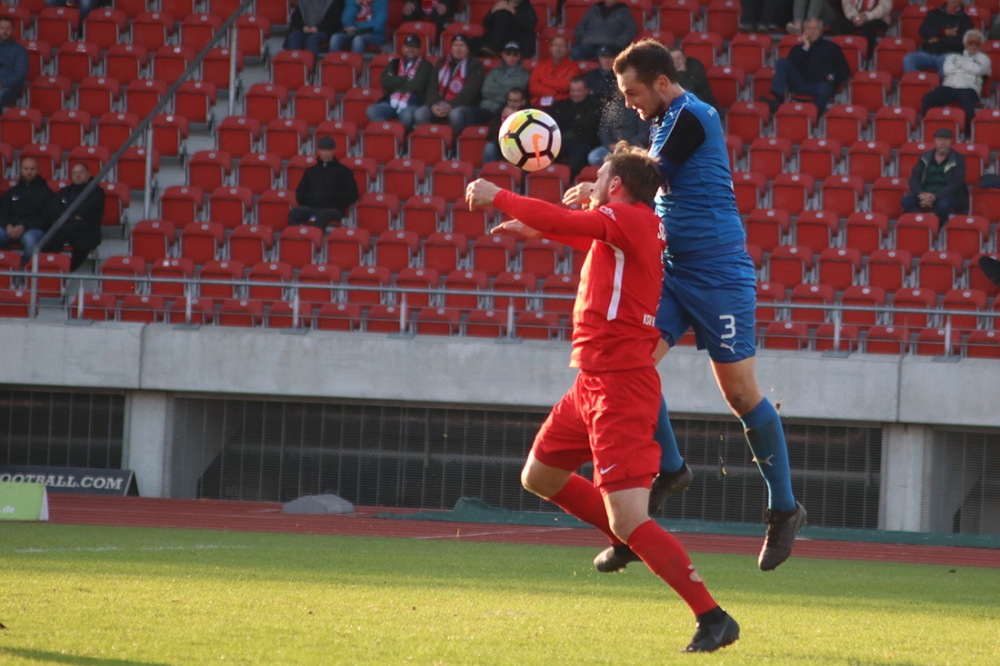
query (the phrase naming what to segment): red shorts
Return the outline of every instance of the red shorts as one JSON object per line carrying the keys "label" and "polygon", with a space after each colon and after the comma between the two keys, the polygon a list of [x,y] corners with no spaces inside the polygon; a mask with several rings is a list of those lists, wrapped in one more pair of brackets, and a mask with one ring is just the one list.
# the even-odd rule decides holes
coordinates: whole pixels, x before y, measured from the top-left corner
{"label": "red shorts", "polygon": [[594,483],[604,494],[636,487],[648,488],[659,469],[662,450],[653,438],[661,399],[660,378],[654,367],[620,371],[591,373],[581,371],[572,387],[553,408],[534,440],[532,454],[540,463],[573,472],[589,460],[594,463]]}

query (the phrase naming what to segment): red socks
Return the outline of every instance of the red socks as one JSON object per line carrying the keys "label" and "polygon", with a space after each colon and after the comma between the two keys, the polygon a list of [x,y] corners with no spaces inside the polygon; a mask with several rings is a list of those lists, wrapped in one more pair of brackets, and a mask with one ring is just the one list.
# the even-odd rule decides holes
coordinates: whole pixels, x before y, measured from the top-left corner
{"label": "red socks", "polygon": [[572,474],[564,487],[549,500],[561,508],[567,513],[595,527],[607,535],[614,546],[623,544],[611,531],[603,496],[593,484],[577,474]]}
{"label": "red socks", "polygon": [[696,616],[712,610],[717,604],[696,572],[684,548],[677,539],[657,525],[652,519],[633,530],[628,540],[628,545],[656,575],[662,579],[681,596]]}

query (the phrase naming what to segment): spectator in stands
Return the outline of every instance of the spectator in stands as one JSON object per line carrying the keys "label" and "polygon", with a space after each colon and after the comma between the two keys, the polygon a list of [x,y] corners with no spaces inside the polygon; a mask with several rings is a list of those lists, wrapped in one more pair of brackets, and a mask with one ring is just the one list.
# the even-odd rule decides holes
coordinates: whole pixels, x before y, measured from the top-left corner
{"label": "spectator in stands", "polygon": [[922,114],[926,115],[929,109],[936,107],[946,107],[953,103],[958,103],[965,113],[964,133],[967,137],[971,137],[971,124],[980,100],[980,94],[984,81],[991,75],[991,60],[982,50],[983,34],[978,30],[968,30],[962,39],[966,50],[962,53],[951,53],[946,56],[943,65],[944,75],[940,86],[924,95],[922,101]]}
{"label": "spectator in stands", "polygon": [[342,31],[330,37],[330,51],[337,52],[349,50],[362,55],[368,47],[380,48],[385,41],[388,16],[388,0],[346,0],[341,20]]}
{"label": "spectator in stands", "polygon": [[549,48],[550,58],[538,62],[531,73],[529,81],[529,91],[532,105],[538,107],[549,107],[557,101],[567,99],[569,91],[570,80],[580,71],[578,66],[567,57],[569,49],[567,41],[561,37],[556,37],[551,40]]}
{"label": "spectator in stands", "polygon": [[520,44],[522,57],[531,58],[535,55],[536,28],[538,21],[537,15],[529,0],[497,0],[491,10],[483,19],[484,35],[475,42],[476,52],[485,57],[497,57],[505,45],[512,41],[516,41]]}
{"label": "spectator in stands", "polygon": [[784,99],[786,91],[811,96],[820,116],[822,115],[829,101],[836,93],[838,86],[850,77],[850,69],[839,45],[823,38],[823,23],[816,19],[805,21],[803,31],[802,42],[791,49],[787,57],[777,61],[771,87],[772,99],[760,98],[771,107],[772,112],[776,111]]}
{"label": "spectator in stands", "polygon": [[285,42],[285,48],[295,50],[309,50],[319,57],[320,52],[329,41],[330,37],[342,29],[341,18],[344,7],[344,0],[299,0],[298,4],[291,12],[289,22],[289,33]]}
{"label": "spectator in stands", "polygon": [[501,55],[503,64],[493,69],[486,75],[482,89],[482,98],[476,123],[483,124],[488,124],[495,112],[507,103],[508,93],[513,88],[526,89],[528,85],[529,73],[524,69],[521,57],[519,42],[513,41],[505,45]]}
{"label": "spectator in stands", "polygon": [[792,3],[788,0],[740,0],[741,10],[739,28],[740,32],[773,32],[779,29],[780,25],[790,19],[792,15]]}
{"label": "spectator in stands", "polygon": [[619,141],[624,141],[631,145],[642,148],[648,148],[651,122],[641,120],[637,112],[626,107],[622,96],[619,94],[603,105],[599,129],[599,139],[601,145],[593,149],[588,156],[588,164],[599,167],[604,161],[605,156],[612,152]]}
{"label": "spectator in stands", "polygon": [[699,59],[687,56],[680,47],[672,47],[670,51],[677,73],[679,85],[692,93],[702,101],[718,109],[718,104],[711,89],[703,63]]}
{"label": "spectator in stands", "polygon": [[406,0],[403,5],[403,11],[402,18],[404,22],[415,21],[429,21],[434,23],[436,27],[435,41],[439,38],[441,33],[453,20],[460,0]]}
{"label": "spectator in stands", "polygon": [[603,46],[598,49],[597,55],[599,67],[591,70],[587,74],[587,83],[592,95],[603,105],[607,103],[619,94],[616,77],[613,71],[613,65],[616,53],[609,47]]}
{"label": "spectator in stands", "polygon": [[599,131],[601,116],[601,105],[590,94],[585,75],[581,74],[574,77],[570,83],[568,98],[557,102],[552,108],[552,114],[561,129],[562,143],[559,157],[559,161],[569,165],[571,172],[571,179],[575,179],[578,174],[587,165],[589,153],[600,144]]}
{"label": "spectator in stands", "polygon": [[832,25],[833,32],[837,35],[844,35],[861,34],[867,41],[868,45],[866,59],[871,60],[874,55],[874,50],[880,37],[886,34],[888,30],[893,8],[893,0],[841,0],[843,16],[837,16]]}
{"label": "spectator in stands", "polygon": [[830,25],[836,20],[837,16],[827,0],[795,0],[792,4],[792,20],[786,24],[786,33],[795,35],[802,34],[805,20],[818,19],[826,25]]}
{"label": "spectator in stands", "polygon": [[13,20],[8,16],[0,16],[0,110],[4,106],[13,105],[21,95],[22,87],[29,73],[29,60],[27,50],[13,38]]}
{"label": "spectator in stands", "polygon": [[603,0],[592,5],[582,17],[575,28],[573,37],[575,44],[570,51],[572,60],[589,60],[596,56],[599,48],[603,46],[611,49],[616,55],[638,36],[638,27],[628,6],[616,0]]}
{"label": "spectator in stands", "polygon": [[0,200],[0,249],[6,249],[12,243],[21,243],[24,263],[29,260],[35,246],[44,234],[46,229],[46,210],[54,194],[43,176],[39,175],[38,163],[33,157],[23,157],[20,162],[20,178],[15,186],[6,192]]}
{"label": "spectator in stands", "polygon": [[325,136],[317,140],[317,163],[305,170],[296,191],[296,198],[298,206],[290,209],[288,219],[289,225],[312,225],[324,230],[332,222],[339,222],[345,215],[349,207],[358,201],[359,197],[357,185],[352,171],[336,159],[334,152],[336,145],[333,137]]}
{"label": "spectator in stands", "polygon": [[[105,204],[105,192],[100,186],[96,186],[74,212],[49,240],[43,249],[44,252],[61,252],[65,245],[72,246],[71,271],[76,271],[86,260],[89,254],[101,244],[101,230]],[[48,203],[46,213],[46,227],[50,228],[81,195],[92,179],[86,164],[78,162],[71,166],[71,184],[61,189]]]}
{"label": "spectator in stands", "polygon": [[464,34],[454,36],[448,56],[440,59],[436,65],[425,95],[425,105],[416,110],[414,117],[416,124],[425,124],[435,122],[447,122],[451,127],[455,137],[459,136],[464,128],[475,121],[484,78],[484,67],[480,60],[470,55],[469,40]]}
{"label": "spectator in stands", "polygon": [[410,34],[404,41],[402,48],[403,55],[392,59],[379,77],[384,94],[379,102],[369,107],[366,111],[367,118],[374,122],[390,121],[398,118],[409,133],[413,128],[415,111],[423,104],[423,97],[431,80],[433,68],[429,60],[421,56],[421,44],[418,36]]}
{"label": "spectator in stands", "polygon": [[974,27],[972,20],[964,11],[961,0],[947,0],[940,6],[928,11],[918,31],[923,43],[919,51],[907,55],[903,61],[904,72],[933,68],[941,75],[945,56],[950,53],[961,53],[963,49],[963,38],[965,33]]}
{"label": "spectator in stands", "polygon": [[85,19],[92,10],[99,6],[105,6],[111,4],[105,0],[45,0],[45,5],[49,7],[56,7],[73,6],[79,9],[81,22]]}
{"label": "spectator in stands", "polygon": [[964,215],[968,209],[968,192],[965,178],[966,168],[964,157],[952,148],[954,136],[951,130],[943,128],[934,133],[934,149],[923,154],[915,165],[909,179],[910,193],[902,197],[901,204],[905,212],[933,211],[939,217],[939,228],[943,228],[952,212]]}
{"label": "spectator in stands", "polygon": [[483,153],[483,163],[501,161],[502,157],[499,147],[499,129],[510,114],[527,107],[528,98],[526,89],[515,88],[508,91],[505,105],[495,111],[489,123],[488,140]]}

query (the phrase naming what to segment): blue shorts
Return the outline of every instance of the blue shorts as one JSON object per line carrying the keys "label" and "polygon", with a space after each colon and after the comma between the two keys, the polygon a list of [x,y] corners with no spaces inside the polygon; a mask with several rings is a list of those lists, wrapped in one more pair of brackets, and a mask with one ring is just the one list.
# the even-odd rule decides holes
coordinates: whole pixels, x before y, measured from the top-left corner
{"label": "blue shorts", "polygon": [[752,260],[741,244],[723,250],[699,251],[677,256],[664,255],[664,279],[657,314],[656,325],[665,341],[673,347],[689,328],[693,328],[698,349],[707,349],[712,361],[724,363],[737,362],[755,355],[755,335],[756,275]]}

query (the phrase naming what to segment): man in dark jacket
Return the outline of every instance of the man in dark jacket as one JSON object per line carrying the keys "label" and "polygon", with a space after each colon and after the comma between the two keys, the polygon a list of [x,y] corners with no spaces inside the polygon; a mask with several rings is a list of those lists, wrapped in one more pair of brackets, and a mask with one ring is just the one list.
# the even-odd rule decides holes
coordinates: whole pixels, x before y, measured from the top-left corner
{"label": "man in dark jacket", "polygon": [[802,43],[792,48],[787,57],[777,61],[771,87],[772,99],[761,98],[775,111],[780,106],[788,89],[794,93],[812,96],[819,115],[822,115],[829,101],[835,94],[839,85],[850,77],[850,69],[841,49],[836,43],[823,39],[823,23],[817,19],[812,19],[805,22],[803,29]]}
{"label": "man in dark jacket", "polygon": [[953,149],[953,134],[951,130],[942,128],[937,131],[934,136],[935,149],[923,154],[915,165],[908,182],[910,193],[904,196],[900,202],[905,212],[933,211],[939,217],[939,228],[943,228],[952,212],[964,215],[968,208],[968,192],[965,178],[966,174],[966,164],[963,156]]}
{"label": "man in dark jacket", "polygon": [[520,42],[522,56],[527,59],[535,56],[536,27],[538,22],[537,15],[529,0],[498,0],[483,19],[484,35],[476,40],[476,51],[484,57],[498,57],[506,44],[512,41]]}
{"label": "man in dark jacket", "polygon": [[0,21],[0,110],[4,106],[13,105],[20,96],[23,85],[29,73],[29,62],[27,50],[13,38],[13,20],[8,16],[1,16]]}
{"label": "man in dark jacket", "polygon": [[46,210],[54,194],[43,177],[38,174],[38,163],[33,157],[23,157],[20,162],[20,178],[17,184],[5,193],[0,202],[0,249],[6,249],[11,243],[19,242],[23,249],[22,255],[25,263],[29,259],[37,242],[43,236],[47,226]]}
{"label": "man in dark jacket", "polygon": [[352,171],[335,159],[334,150],[336,146],[334,139],[325,135],[317,141],[317,163],[305,170],[296,191],[297,207],[289,209],[288,225],[301,225],[310,224],[324,230],[331,221],[340,222],[346,213],[349,206],[357,202],[359,198],[357,184]]}
{"label": "man in dark jacket", "polygon": [[571,179],[575,179],[578,174],[587,164],[587,159],[590,151],[599,145],[599,128],[601,116],[601,106],[589,93],[585,75],[578,75],[571,80],[568,99],[556,102],[552,108],[552,115],[560,127],[562,139],[559,161],[567,163],[571,171]]}
{"label": "man in dark jacket", "polygon": [[963,34],[974,27],[972,19],[964,11],[962,0],[947,0],[941,6],[928,11],[919,29],[919,34],[923,42],[919,51],[906,55],[903,61],[904,72],[908,72],[933,68],[942,76],[942,68],[945,57],[950,53],[963,53]]}
{"label": "man in dark jacket", "polygon": [[[66,244],[72,246],[71,271],[77,270],[87,258],[101,243],[101,229],[105,203],[105,192],[100,186],[96,186],[68,219],[55,233],[43,248],[43,252],[60,252]],[[47,209],[47,227],[51,227],[62,215],[81,195],[92,179],[86,164],[78,162],[72,165],[71,174],[71,184],[61,189],[49,202]]]}
{"label": "man in dark jacket", "polygon": [[614,60],[617,52],[606,46],[601,46],[597,53],[599,67],[591,70],[587,74],[587,84],[591,94],[602,106],[619,95],[616,76],[613,71]]}
{"label": "man in dark jacket", "polygon": [[295,50],[305,49],[314,53],[318,58],[321,50],[326,48],[331,36],[342,31],[342,16],[344,9],[344,0],[298,0],[298,4],[291,12],[289,23],[289,31],[284,48]]}
{"label": "man in dark jacket", "polygon": [[626,108],[624,100],[620,93],[602,105],[601,118],[599,128],[599,140],[601,145],[590,151],[587,162],[594,167],[602,165],[606,156],[613,151],[619,141],[624,141],[633,146],[645,148],[649,145],[651,121],[643,121],[635,110]]}
{"label": "man in dark jacket", "polygon": [[638,36],[638,26],[628,6],[616,0],[605,0],[593,4],[581,18],[574,31],[573,40],[575,44],[571,49],[570,56],[572,60],[587,60],[595,57],[599,48],[606,45],[617,54]]}
{"label": "man in dark jacket", "polygon": [[410,34],[404,41],[401,57],[392,58],[379,77],[384,95],[377,103],[369,107],[366,112],[367,118],[373,122],[384,122],[398,119],[408,132],[412,131],[414,123],[414,113],[423,104],[423,97],[431,80],[433,67],[429,60],[421,56],[419,36]]}
{"label": "man in dark jacket", "polygon": [[448,122],[456,139],[465,127],[474,123],[485,75],[482,62],[470,54],[469,41],[465,35],[459,34],[452,41],[449,56],[438,61],[425,94],[425,105],[415,111],[414,118],[416,124],[422,124]]}
{"label": "man in dark jacket", "polygon": [[693,93],[701,100],[714,107],[718,110],[718,104],[711,89],[703,63],[699,59],[687,56],[679,46],[670,49],[671,55],[677,70],[678,82],[684,89]]}

